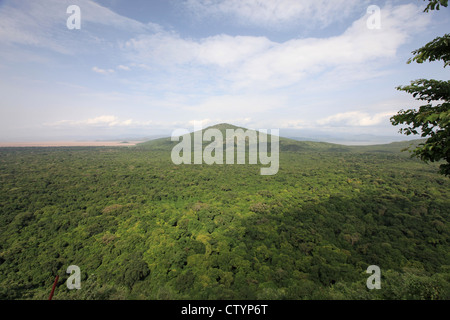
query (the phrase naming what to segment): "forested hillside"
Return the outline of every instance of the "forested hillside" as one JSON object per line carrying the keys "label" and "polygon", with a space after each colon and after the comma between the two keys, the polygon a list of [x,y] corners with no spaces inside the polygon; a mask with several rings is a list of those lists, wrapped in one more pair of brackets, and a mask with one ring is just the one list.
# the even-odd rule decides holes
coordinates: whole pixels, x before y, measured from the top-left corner
{"label": "forested hillside", "polygon": [[[56,275],[60,276],[53,299],[450,299],[449,223],[450,181],[437,173],[439,164],[426,165],[394,147],[361,148],[281,139],[280,169],[274,176],[261,176],[259,165],[173,165],[169,152],[175,143],[166,138],[133,147],[13,148],[0,148],[0,299],[47,299]],[[366,268],[371,265],[380,266],[382,275],[381,290],[368,290]],[[81,270],[81,290],[69,290],[66,286],[68,265],[78,265]]]}

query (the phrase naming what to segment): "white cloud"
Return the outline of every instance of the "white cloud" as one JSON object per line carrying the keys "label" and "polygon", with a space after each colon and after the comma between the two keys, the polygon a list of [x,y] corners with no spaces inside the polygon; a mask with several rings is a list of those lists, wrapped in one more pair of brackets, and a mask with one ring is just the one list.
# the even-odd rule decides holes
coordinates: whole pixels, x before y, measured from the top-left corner
{"label": "white cloud", "polygon": [[125,127],[130,129],[135,128],[185,128],[192,131],[199,128],[203,128],[220,123],[227,122],[243,125],[250,123],[251,119],[249,118],[237,118],[225,120],[221,118],[208,119],[210,118],[188,120],[188,119],[183,120],[145,121],[136,121],[132,119],[123,120],[116,116],[112,115],[103,115],[96,117],[80,120],[62,120],[51,123],[46,123],[44,126],[56,128],[66,127],[79,128],[112,128]]}
{"label": "white cloud", "polygon": [[218,35],[197,40],[185,39],[174,33],[162,33],[140,36],[129,40],[122,46],[132,63],[159,66],[163,65],[175,71],[184,70],[193,71],[197,74],[202,72],[206,75],[210,74],[210,69],[215,68],[215,81],[224,81],[230,84],[231,88],[259,88],[263,90],[293,85],[311,76],[322,74],[321,76],[340,70],[361,70],[360,74],[352,72],[354,79],[373,77],[374,73],[364,73],[368,65],[373,66],[376,61],[388,61],[396,57],[397,50],[410,39],[411,34],[425,27],[430,21],[430,16],[421,14],[421,9],[413,4],[393,7],[389,5],[382,9],[381,30],[372,30],[367,28],[368,13],[356,21],[341,35],[327,38],[315,38],[295,39],[280,43],[271,41],[265,37]]}
{"label": "white cloud", "polygon": [[[22,0],[19,5],[16,1],[7,0],[2,2],[0,13],[0,41],[4,44],[24,44],[53,50],[59,53],[68,54],[90,51],[92,46],[107,45],[105,39],[98,36],[105,37],[117,38],[117,30],[130,34],[155,32],[162,29],[156,24],[151,23],[145,24],[120,15],[90,0],[48,0],[44,1]],[[69,6],[74,4],[79,5],[81,13],[81,30],[67,30],[66,21],[70,15],[65,11]],[[106,26],[110,29],[109,33],[104,32]]]}
{"label": "white cloud", "polygon": [[194,130],[196,130],[199,128],[204,128],[211,124],[212,122],[212,120],[210,119],[202,119],[200,120],[192,120],[188,121],[189,127],[194,127]]}
{"label": "white cloud", "polygon": [[212,96],[205,99],[201,102],[191,106],[185,107],[185,109],[196,114],[201,114],[211,118],[214,116],[221,118],[228,118],[232,115],[236,115],[244,113],[247,115],[255,115],[272,110],[280,109],[285,104],[286,98],[280,95],[275,96],[271,95],[260,95],[262,94],[255,95],[247,94],[245,95],[230,95]]}
{"label": "white cloud", "polygon": [[264,37],[238,36],[220,35],[204,38],[200,40],[184,39],[175,33],[161,32],[163,33],[141,35],[124,43],[123,47],[132,59],[138,60],[140,64],[147,62],[151,62],[155,64],[172,65],[188,65],[193,63],[197,65],[210,65],[225,68],[232,66],[250,59],[255,55],[264,51],[274,45],[271,41]]}
{"label": "white cloud", "polygon": [[119,124],[118,118],[116,116],[112,116],[104,115],[105,116],[101,116],[94,118],[88,119],[84,121],[81,121],[81,123],[83,123],[87,125],[103,125],[114,126],[118,124]]}
{"label": "white cloud", "polygon": [[236,36],[234,37],[226,35],[219,35],[202,40],[197,46],[197,52],[196,57],[199,63],[216,65],[224,68],[232,66],[238,63],[247,61],[256,55],[268,49],[275,44],[264,37]]}
{"label": "white cloud", "polygon": [[131,70],[128,66],[120,65],[116,67],[118,68],[117,69],[126,71],[130,71]]}
{"label": "white cloud", "polygon": [[378,113],[371,115],[371,114],[359,111],[352,111],[350,112],[340,113],[324,118],[317,120],[317,124],[323,126],[349,127],[360,126],[362,127],[379,125],[384,123],[388,123],[388,119],[396,112],[384,112]]}
{"label": "white cloud", "polygon": [[368,1],[354,0],[300,0],[233,0],[187,0],[183,3],[187,9],[198,17],[203,18],[212,17],[216,19],[226,17],[234,18],[239,23],[245,25],[253,25],[274,28],[283,28],[294,25],[305,25],[323,28],[336,21],[340,21],[346,18],[353,12],[367,5]]}
{"label": "white cloud", "polygon": [[114,73],[114,70],[112,69],[102,69],[95,66],[92,68],[92,72],[93,71],[97,73],[103,74],[105,75]]}
{"label": "white cloud", "polygon": [[274,45],[267,50],[243,64],[241,70],[233,75],[236,83],[240,86],[245,87],[257,84],[269,84],[273,87],[280,87],[293,84],[309,76],[318,74],[322,72],[329,73],[336,69],[349,68],[359,68],[364,71],[367,65],[377,61],[395,58],[397,51],[409,38],[411,33],[426,26],[430,20],[429,16],[419,15],[420,9],[413,4],[396,7],[386,7],[382,12],[382,30],[369,30],[366,25],[367,15],[356,21],[341,35],[329,38],[318,38],[296,39]]}
{"label": "white cloud", "polygon": [[[7,90],[3,109],[29,115],[28,109],[40,110],[34,121],[41,123],[55,121],[47,126],[49,130],[57,129],[87,131],[126,131],[138,127],[142,133],[149,127],[187,126],[191,119],[209,120],[208,124],[227,122],[258,128],[284,127],[293,128],[317,127],[340,130],[339,125],[347,125],[353,129],[384,124],[389,125],[387,112],[393,108],[358,108],[369,90],[378,91],[397,79],[407,75],[404,62],[407,58],[398,56],[398,50],[423,28],[427,27],[433,15],[423,13],[421,8],[415,4],[386,6],[382,9],[381,30],[368,30],[366,23],[368,16],[364,7],[357,20],[347,12],[338,11],[343,2],[339,0],[328,3],[319,11],[322,1],[301,1],[289,2],[285,0],[209,1],[218,4],[222,12],[256,25],[303,23],[316,19],[317,23],[329,24],[340,19],[339,14],[346,18],[347,30],[315,33],[314,37],[277,41],[264,36],[243,36],[223,34],[200,38],[184,37],[189,28],[180,33],[165,31],[155,25],[148,25],[119,15],[91,1],[80,0],[82,19],[81,30],[68,30],[65,25],[67,5],[74,3],[70,0],[40,2],[24,0],[19,6],[11,1],[2,2],[0,13],[0,37],[4,71],[3,87],[12,82],[14,74],[23,74],[26,70],[22,62],[44,67],[51,66],[54,73],[49,78],[44,71],[27,74],[31,80],[43,80],[48,84],[31,85],[29,80],[15,83],[17,92]],[[55,89],[54,80],[58,73],[67,75],[73,72],[81,77],[71,77],[74,86],[68,90]],[[70,57],[55,57],[52,51],[79,55],[75,60]],[[24,86],[36,90],[25,98],[21,98]],[[235,25],[231,30],[222,27],[221,31],[234,33],[239,30]],[[92,72],[110,76],[108,83]],[[207,5],[206,0],[196,0],[206,5],[206,10],[220,10]],[[390,71],[385,83],[376,80]],[[400,57],[403,65],[390,68]],[[354,1],[345,1],[349,9]],[[5,115],[3,123],[11,122]],[[438,32],[434,26],[429,32]],[[15,58],[16,65],[8,63]],[[215,27],[206,33],[216,32]],[[33,55],[40,60],[29,59]]]}
{"label": "white cloud", "polygon": [[62,120],[52,123],[48,123],[47,126],[59,127],[63,126],[80,127],[138,127],[150,125],[153,122],[149,121],[143,122],[135,121],[131,119],[123,120],[119,119],[117,116],[111,115],[104,115],[96,117],[80,120]]}

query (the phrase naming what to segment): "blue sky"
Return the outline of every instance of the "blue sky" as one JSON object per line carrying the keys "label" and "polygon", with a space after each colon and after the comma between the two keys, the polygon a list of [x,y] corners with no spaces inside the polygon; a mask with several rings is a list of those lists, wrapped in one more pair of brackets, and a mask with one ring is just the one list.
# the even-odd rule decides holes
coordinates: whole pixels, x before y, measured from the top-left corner
{"label": "blue sky", "polygon": [[[224,122],[256,129],[275,129],[326,134],[332,136],[370,134],[404,139],[390,123],[389,118],[399,110],[421,105],[407,94],[394,89],[418,78],[448,79],[448,72],[440,62],[406,65],[412,51],[450,30],[450,8],[428,13],[423,12],[426,2],[419,0],[402,1],[326,0],[135,0],[80,0],[0,1],[0,141],[62,140],[73,139],[100,139],[170,133],[177,128],[193,129],[194,121],[200,121],[206,126]],[[70,5],[78,5],[81,11],[81,29],[67,29],[66,22],[70,15],[66,11]],[[366,10],[371,4],[381,8],[380,29],[367,28],[367,22],[372,16]]]}

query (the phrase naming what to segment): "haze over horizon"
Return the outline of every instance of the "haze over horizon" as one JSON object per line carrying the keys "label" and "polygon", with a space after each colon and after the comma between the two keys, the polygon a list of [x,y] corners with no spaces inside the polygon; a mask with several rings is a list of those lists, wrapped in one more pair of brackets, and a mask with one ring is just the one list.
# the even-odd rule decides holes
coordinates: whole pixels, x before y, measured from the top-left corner
{"label": "haze over horizon", "polygon": [[[442,36],[450,26],[450,17],[445,10],[424,13],[425,1],[384,1],[295,1],[291,0],[267,1],[200,0],[166,1],[83,0],[9,1],[0,1],[0,90],[2,98],[0,112],[0,142],[83,140],[137,138],[166,135],[178,128],[193,129],[194,121],[200,121],[205,127],[219,123],[227,123],[248,128],[278,128],[281,136],[345,143],[376,143],[406,140],[390,123],[389,118],[400,110],[420,106],[411,96],[394,88],[420,78],[447,79],[441,63],[405,64],[412,52],[438,36]],[[81,11],[81,28],[71,30],[66,27],[69,5],[78,5]],[[380,30],[368,28],[367,22],[371,15],[367,10],[371,4],[381,8]]]}
{"label": "haze over horizon", "polygon": [[[142,143],[162,138],[169,140],[175,131],[149,136],[142,136],[138,135],[132,136],[111,136],[102,138],[96,137],[88,137],[81,139],[74,137],[68,137],[65,139],[51,139],[47,140],[31,139],[24,141],[0,141],[0,147],[61,147],[100,146],[133,146]],[[280,138],[302,141],[320,142],[337,144],[351,146],[387,145],[393,142],[402,142],[420,140],[415,136],[400,140],[396,136],[381,136],[366,134],[353,135],[349,134],[333,135],[329,135],[315,131],[308,132],[306,131],[285,129],[277,134]],[[206,130],[211,128],[230,129],[242,129],[245,131],[260,130],[262,129],[240,127],[227,123],[223,123],[212,125],[205,127],[199,127],[197,122],[193,130],[185,129],[192,133],[197,130]],[[274,134],[273,129],[269,129],[268,135]]]}

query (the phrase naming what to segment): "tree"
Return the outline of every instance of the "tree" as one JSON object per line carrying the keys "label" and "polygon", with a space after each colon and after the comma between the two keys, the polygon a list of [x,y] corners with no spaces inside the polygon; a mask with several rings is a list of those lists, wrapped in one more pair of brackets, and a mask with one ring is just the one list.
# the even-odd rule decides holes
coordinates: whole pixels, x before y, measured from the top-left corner
{"label": "tree", "polygon": [[[445,7],[449,6],[448,5],[448,0],[429,0],[429,3],[424,11],[425,12],[429,12],[429,10],[439,10],[441,5]],[[423,0],[425,1],[427,0]]]}
{"label": "tree", "polygon": [[[425,162],[432,162],[444,160],[446,163],[440,165],[440,173],[450,177],[450,81],[429,80],[425,79],[412,80],[409,86],[400,86],[395,89],[407,92],[413,95],[416,100],[426,101],[428,103],[418,109],[400,110],[397,115],[391,117],[391,123],[395,126],[400,124],[404,124],[410,127],[402,128],[398,131],[407,135],[415,134],[419,134],[423,137],[429,137],[426,141],[420,144],[412,151],[414,156],[416,156]],[[421,48],[412,52],[415,55],[407,61],[408,64],[415,60],[418,63],[437,61],[444,61],[444,68],[450,65],[450,34],[446,34],[442,37],[438,37]],[[447,7],[449,0],[431,0],[424,11],[435,10],[439,10],[440,5]],[[433,106],[432,102],[438,103]]]}

